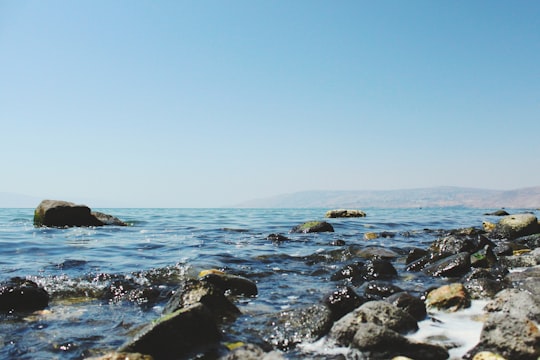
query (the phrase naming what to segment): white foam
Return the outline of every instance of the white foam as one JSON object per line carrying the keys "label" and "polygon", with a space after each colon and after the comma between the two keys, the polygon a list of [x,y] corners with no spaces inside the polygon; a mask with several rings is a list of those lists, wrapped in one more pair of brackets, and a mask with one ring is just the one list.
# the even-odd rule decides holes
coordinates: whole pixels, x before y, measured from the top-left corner
{"label": "white foam", "polygon": [[428,318],[418,323],[420,329],[413,334],[406,336],[412,340],[439,345],[449,348],[450,359],[461,359],[465,353],[472,348],[478,343],[483,325],[483,309],[488,302],[485,300],[473,300],[470,308],[464,309],[456,312],[430,311]]}

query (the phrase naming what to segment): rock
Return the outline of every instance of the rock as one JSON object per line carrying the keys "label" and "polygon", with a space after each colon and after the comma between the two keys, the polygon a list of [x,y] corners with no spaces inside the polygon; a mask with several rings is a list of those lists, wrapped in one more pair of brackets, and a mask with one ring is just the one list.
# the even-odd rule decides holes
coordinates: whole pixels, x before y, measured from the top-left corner
{"label": "rock", "polygon": [[500,291],[504,288],[504,284],[502,282],[486,278],[475,278],[463,283],[471,299],[479,299],[492,298]]}
{"label": "rock", "polygon": [[429,308],[434,308],[452,311],[456,311],[465,308],[470,307],[471,303],[470,298],[463,284],[457,283],[452,283],[454,284],[445,285],[429,292],[426,299],[426,306]]}
{"label": "rock", "polygon": [[85,358],[87,359],[85,360],[154,360],[153,356],[137,353],[115,352],[110,352],[106,354],[98,357]]}
{"label": "rock", "polygon": [[330,223],[323,221],[310,221],[297,226],[291,229],[290,233],[304,233],[325,232],[334,232],[334,228],[333,227]]}
{"label": "rock", "polygon": [[86,227],[91,226],[116,225],[123,226],[128,225],[113,216],[97,212],[92,213],[89,207],[85,205],[78,205],[70,202],[54,200],[43,200],[37,207],[34,212],[34,226],[61,227],[69,227],[82,226]]}
{"label": "rock", "polygon": [[493,223],[488,221],[484,221],[483,220],[482,225],[483,230],[487,232],[487,233],[491,233],[496,227],[496,224]]}
{"label": "rock", "polygon": [[531,320],[524,317],[516,317],[505,313],[497,312],[489,315],[484,325],[481,333],[479,342],[468,354],[471,356],[480,351],[490,351],[499,354],[508,359],[525,359],[536,360],[540,355],[540,332],[537,325]]}
{"label": "rock", "polygon": [[452,256],[449,256],[439,260],[434,263],[427,266],[423,269],[424,273],[432,276],[445,277],[458,277],[462,276],[467,273],[470,269],[470,254],[467,252],[463,252]]}
{"label": "rock", "polygon": [[330,218],[339,218],[360,217],[366,217],[366,213],[360,210],[334,209],[336,210],[330,210],[326,212],[325,217]]}
{"label": "rock", "polygon": [[501,218],[496,225],[494,230],[490,233],[490,237],[496,238],[513,240],[519,237],[530,235],[540,232],[540,229],[537,217],[532,214],[515,214]]}
{"label": "rock", "polygon": [[397,276],[397,271],[389,261],[381,259],[373,259],[365,262],[357,262],[346,266],[331,276],[331,280],[333,281],[346,279],[354,284],[358,284],[364,281],[367,281],[379,279],[389,279]]}
{"label": "rock", "polygon": [[165,315],[143,328],[136,336],[121,347],[118,351],[123,352],[134,352],[151,355],[157,359],[164,359],[181,358],[190,352],[205,346],[209,346],[214,344],[220,339],[221,335],[219,330],[213,318],[212,314],[206,306],[200,303],[197,303],[188,307],[176,311],[170,314]]}
{"label": "rock", "polygon": [[511,283],[513,287],[520,290],[527,291],[536,297],[540,297],[540,266],[534,266],[526,269],[522,271],[515,271],[508,274],[505,278],[505,280]]}
{"label": "rock", "polygon": [[506,360],[505,358],[500,355],[487,351],[481,351],[474,355],[475,356],[471,359],[474,360]]}
{"label": "rock", "polygon": [[538,323],[540,323],[540,297],[532,294],[526,291],[522,291],[515,289],[505,289],[498,293],[493,300],[486,304],[484,310],[490,313],[495,312],[503,313],[513,317],[525,317]]}
{"label": "rock", "polygon": [[408,265],[424,257],[430,253],[426,250],[418,248],[414,248],[409,251],[409,252],[405,261],[407,265]]}
{"label": "rock", "polygon": [[403,289],[397,286],[390,283],[379,281],[370,281],[366,286],[364,292],[366,298],[370,300],[380,300],[388,297],[396,293],[403,292]]}
{"label": "rock", "polygon": [[502,257],[500,260],[501,264],[510,268],[527,267],[532,267],[540,265],[540,248],[530,251],[528,248],[521,251],[517,251],[513,252],[518,255]]}
{"label": "rock", "polygon": [[364,304],[335,322],[330,331],[329,337],[341,345],[347,346],[351,344],[355,335],[359,328],[367,323],[372,323],[395,331],[402,334],[413,332],[418,330],[418,326],[416,321],[413,317],[403,310],[385,301],[369,301]]}
{"label": "rock", "polygon": [[290,239],[280,234],[270,234],[267,236],[267,240],[269,240],[273,242],[275,244],[279,244],[286,241],[289,241]]}
{"label": "rock", "polygon": [[45,289],[37,285],[35,282],[17,277],[16,277],[9,280],[7,283],[0,286],[0,311],[32,311],[44,309],[48,306],[49,296]]}
{"label": "rock", "polygon": [[471,253],[476,251],[478,249],[477,245],[474,240],[467,236],[462,236],[450,235],[439,238],[431,244],[430,248],[430,252],[438,254],[444,256],[452,255],[463,252],[467,252]]}
{"label": "rock", "polygon": [[202,302],[218,322],[225,318],[234,317],[241,312],[230,300],[225,297],[223,290],[209,283],[202,281],[191,279],[185,282],[173,295],[163,309],[163,314],[170,314]]}
{"label": "rock", "polygon": [[406,356],[418,360],[446,360],[449,354],[446,350],[438,346],[434,345],[412,342],[397,332],[379,325],[371,323],[365,323],[360,326],[353,337],[352,346],[361,350],[369,352],[371,351],[375,353],[374,357],[388,359],[397,356]]}
{"label": "rock", "polygon": [[530,249],[535,249],[540,247],[540,233],[536,233],[538,234],[534,234],[517,238],[514,242],[517,244],[523,245],[529,248]]}
{"label": "rock", "polygon": [[362,248],[354,251],[354,255],[367,259],[371,259],[376,258],[389,260],[397,258],[399,254],[392,250],[387,248],[375,246],[367,246],[369,247]]}
{"label": "rock", "polygon": [[363,239],[369,241],[369,240],[373,240],[378,238],[378,234],[374,232],[368,232],[364,234]]}
{"label": "rock", "polygon": [[299,343],[304,342],[312,342],[327,334],[333,322],[333,315],[328,307],[322,304],[316,304],[308,307],[289,310],[280,312],[276,317],[270,320],[268,325],[272,328],[266,331],[263,335],[264,340],[282,350],[286,351],[291,349]]}
{"label": "rock", "polygon": [[509,213],[504,210],[501,209],[490,213],[486,213],[483,215],[492,216],[505,216],[510,215]]}
{"label": "rock", "polygon": [[211,272],[213,273],[200,274],[200,280],[212,284],[221,289],[228,294],[236,296],[237,295],[252,297],[258,295],[258,289],[256,284],[252,281],[246,278],[239,276],[225,273],[221,272]]}
{"label": "rock", "polygon": [[355,293],[353,289],[347,286],[339,288],[324,298],[323,303],[331,310],[332,314],[333,321],[337,320],[366,302],[366,300]]}
{"label": "rock", "polygon": [[226,356],[221,359],[224,360],[281,360],[285,359],[281,353],[277,351],[272,351],[267,353],[260,347],[256,345],[252,344],[243,344],[235,348]]}
{"label": "rock", "polygon": [[386,298],[385,300],[410,314],[415,320],[420,321],[425,319],[427,315],[426,306],[424,302],[420,298],[413,296],[406,292],[399,292],[401,293],[396,293]]}

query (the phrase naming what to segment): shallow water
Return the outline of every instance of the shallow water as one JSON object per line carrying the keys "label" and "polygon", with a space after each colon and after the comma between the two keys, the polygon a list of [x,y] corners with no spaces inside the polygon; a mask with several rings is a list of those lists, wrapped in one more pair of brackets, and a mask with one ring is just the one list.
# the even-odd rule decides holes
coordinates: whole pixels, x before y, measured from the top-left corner
{"label": "shallow water", "polygon": [[[427,247],[444,230],[466,227],[481,227],[482,221],[498,221],[493,217],[483,215],[488,209],[439,208],[435,209],[364,209],[368,217],[351,219],[327,219],[335,228],[335,233],[303,234],[287,234],[291,228],[306,221],[323,220],[326,209],[94,209],[116,216],[129,223],[129,227],[77,228],[62,229],[33,228],[33,209],[0,209],[0,282],[16,276],[30,279],[45,287],[52,298],[47,310],[31,314],[3,314],[0,323],[0,358],[78,359],[118,347],[141,326],[159,316],[169,294],[183,279],[196,276],[201,269],[215,268],[247,277],[257,282],[259,294],[256,298],[240,299],[239,306],[244,315],[236,322],[246,321],[259,315],[319,302],[324,296],[343,283],[330,281],[330,276],[342,265],[354,262],[358,253],[367,247],[380,246],[401,254],[393,263],[399,274],[396,285],[417,294],[443,281],[405,272],[402,257],[413,247]],[[365,232],[384,232],[396,234],[393,238],[363,239]],[[276,245],[265,238],[273,232],[287,236],[291,240]],[[242,334],[228,334],[229,340],[246,340]],[[344,240],[345,246],[332,245],[337,240]],[[361,284],[354,289],[359,293],[364,292]]]}

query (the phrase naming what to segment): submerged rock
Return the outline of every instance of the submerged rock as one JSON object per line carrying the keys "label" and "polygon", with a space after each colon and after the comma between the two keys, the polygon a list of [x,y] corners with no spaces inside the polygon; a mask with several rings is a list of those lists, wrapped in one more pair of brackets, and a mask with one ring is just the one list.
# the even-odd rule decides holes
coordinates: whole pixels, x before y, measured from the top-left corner
{"label": "submerged rock", "polygon": [[200,303],[198,303],[163,316],[145,327],[135,337],[120,348],[119,352],[133,352],[152,355],[155,359],[173,359],[180,358],[192,351],[201,347],[213,345],[220,339],[221,334],[213,318],[212,314],[206,306]]}
{"label": "submerged rock", "polygon": [[84,205],[80,205],[70,202],[54,200],[43,200],[37,207],[34,212],[34,226],[61,227],[85,227],[111,225],[126,226],[127,224],[123,222],[116,217],[98,212],[92,212],[88,206]]}
{"label": "submerged rock", "polygon": [[325,232],[334,232],[334,228],[333,227],[330,223],[323,221],[310,221],[296,226],[292,228],[290,232],[293,233],[304,233]]}
{"label": "submerged rock", "polygon": [[7,283],[0,286],[0,311],[32,311],[44,309],[48,306],[49,296],[46,290],[35,283],[35,282],[17,277],[16,277],[9,280]]}
{"label": "submerged rock", "polygon": [[340,218],[359,217],[366,217],[366,213],[360,210],[337,209],[336,209],[334,210],[330,210],[325,213],[325,217],[330,218]]}

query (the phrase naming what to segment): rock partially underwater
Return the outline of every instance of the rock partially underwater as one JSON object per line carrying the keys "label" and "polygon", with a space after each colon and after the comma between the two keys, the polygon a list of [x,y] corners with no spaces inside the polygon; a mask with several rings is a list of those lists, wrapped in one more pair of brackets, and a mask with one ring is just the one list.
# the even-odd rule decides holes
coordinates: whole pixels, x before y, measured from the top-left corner
{"label": "rock partially underwater", "polygon": [[125,226],[128,224],[113,216],[99,212],[92,212],[88,206],[84,205],[79,205],[71,202],[55,200],[44,200],[36,207],[34,214],[34,226],[57,227],[61,228],[66,227],[85,227],[111,225],[121,226]]}

